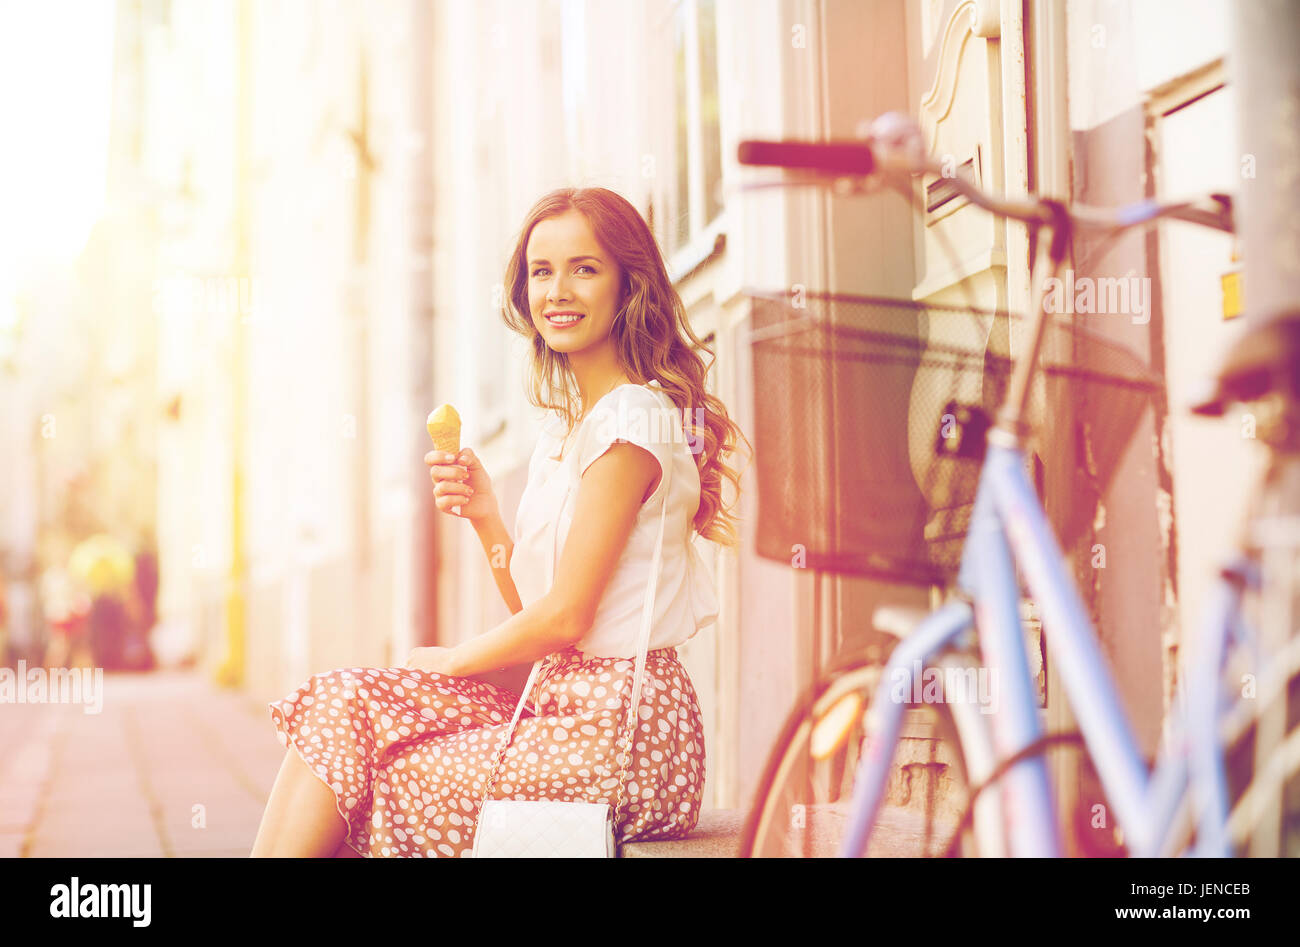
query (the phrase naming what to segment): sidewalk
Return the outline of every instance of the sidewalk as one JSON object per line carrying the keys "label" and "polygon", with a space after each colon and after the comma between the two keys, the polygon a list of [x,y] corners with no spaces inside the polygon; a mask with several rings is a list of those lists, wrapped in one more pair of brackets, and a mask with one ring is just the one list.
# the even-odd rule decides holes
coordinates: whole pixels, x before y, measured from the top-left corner
{"label": "sidewalk", "polygon": [[91,715],[80,705],[0,703],[0,857],[247,857],[266,801],[284,755],[264,705],[245,694],[219,690],[197,672],[165,671],[148,674],[104,674],[102,712]]}

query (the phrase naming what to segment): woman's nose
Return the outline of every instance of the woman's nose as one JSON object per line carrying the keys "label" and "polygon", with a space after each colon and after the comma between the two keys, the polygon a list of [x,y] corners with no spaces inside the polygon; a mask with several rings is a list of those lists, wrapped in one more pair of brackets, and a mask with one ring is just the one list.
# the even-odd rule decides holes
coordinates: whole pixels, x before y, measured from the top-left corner
{"label": "woman's nose", "polygon": [[570,297],[567,290],[567,285],[561,275],[557,274],[551,283],[547,295],[548,302],[553,304]]}

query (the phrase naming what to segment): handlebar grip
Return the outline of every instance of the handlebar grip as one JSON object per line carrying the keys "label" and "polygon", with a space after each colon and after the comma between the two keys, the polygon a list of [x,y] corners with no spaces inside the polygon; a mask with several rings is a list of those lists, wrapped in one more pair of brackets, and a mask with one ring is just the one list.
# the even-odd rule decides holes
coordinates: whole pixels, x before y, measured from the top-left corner
{"label": "handlebar grip", "polygon": [[842,175],[868,175],[874,171],[876,163],[870,146],[864,142],[817,142],[786,140],[742,140],[738,147],[738,159],[741,164],[806,169]]}

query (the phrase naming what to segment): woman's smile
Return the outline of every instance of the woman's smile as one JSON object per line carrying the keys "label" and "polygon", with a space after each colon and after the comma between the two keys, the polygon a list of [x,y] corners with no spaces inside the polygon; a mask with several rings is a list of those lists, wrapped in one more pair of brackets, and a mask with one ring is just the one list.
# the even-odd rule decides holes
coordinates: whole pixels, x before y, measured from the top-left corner
{"label": "woman's smile", "polygon": [[546,321],[555,328],[568,328],[577,325],[583,318],[583,314],[572,311],[560,311],[546,314]]}

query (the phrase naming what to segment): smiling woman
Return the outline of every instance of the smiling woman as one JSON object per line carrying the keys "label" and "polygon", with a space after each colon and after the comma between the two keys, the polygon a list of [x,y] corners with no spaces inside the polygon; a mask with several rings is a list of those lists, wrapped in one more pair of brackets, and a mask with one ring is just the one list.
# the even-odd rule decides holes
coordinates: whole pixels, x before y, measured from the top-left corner
{"label": "smiling woman", "polygon": [[[418,648],[405,668],[340,670],[317,675],[270,708],[278,736],[288,749],[253,854],[331,854],[341,843],[364,856],[470,854],[485,798],[596,803],[613,806],[616,841],[678,838],[692,831],[700,815],[705,771],[703,724],[696,693],[675,648],[716,619],[718,608],[711,580],[692,535],[735,545],[734,521],[720,501],[721,478],[739,478],[723,461],[740,434],[719,400],[705,391],[706,366],[647,224],[626,200],[602,188],[549,193],[530,212],[507,269],[505,321],[532,341],[532,401],[554,412],[537,439],[510,542],[487,475],[472,450],[427,455],[442,512],[463,506],[492,562],[498,548],[508,549],[508,576],[497,574],[497,585],[514,615],[499,626],[451,648]],[[540,660],[535,689],[523,696],[475,677],[506,665]],[[639,646],[648,640],[639,704],[632,707]]]}
{"label": "smiling woman", "polygon": [[[509,328],[530,340],[533,354],[529,401],[559,413],[570,433],[584,412],[579,406],[592,405],[620,384],[644,384],[656,379],[687,419],[702,490],[693,526],[704,537],[731,546],[737,541],[734,519],[722,505],[721,488],[724,477],[739,491],[739,474],[723,462],[744,436],[730,419],[722,402],[707,392],[705,378],[713,363],[712,355],[692,330],[684,308],[669,279],[660,249],[642,217],[622,196],[603,188],[566,189],[548,193],[530,210],[507,268],[502,316]],[[580,316],[575,322],[554,319],[565,314]],[[710,354],[708,365],[699,353]]]}

